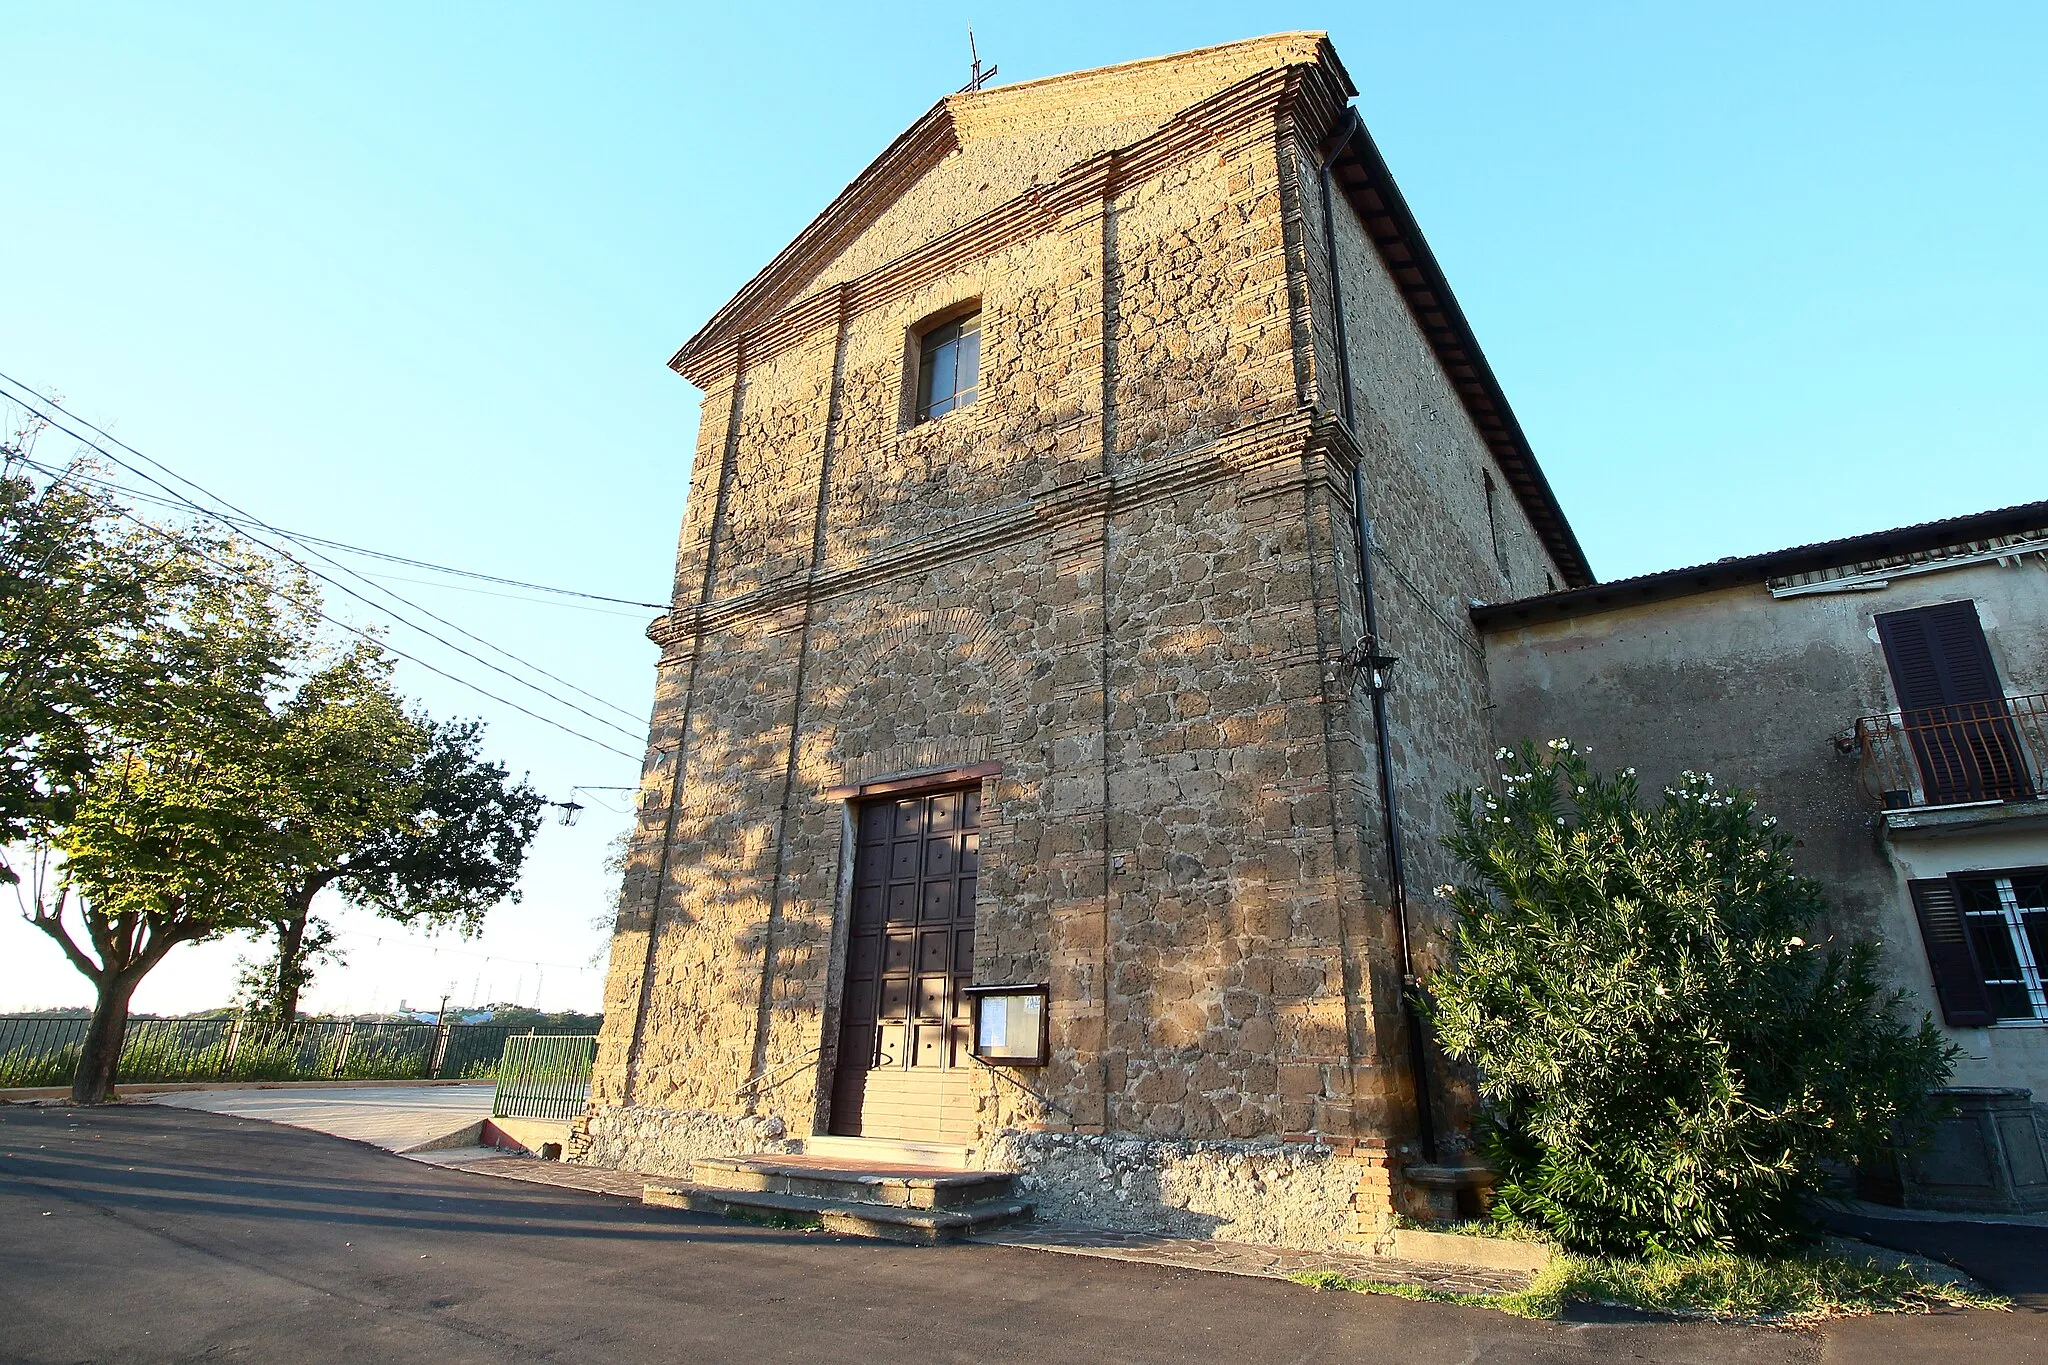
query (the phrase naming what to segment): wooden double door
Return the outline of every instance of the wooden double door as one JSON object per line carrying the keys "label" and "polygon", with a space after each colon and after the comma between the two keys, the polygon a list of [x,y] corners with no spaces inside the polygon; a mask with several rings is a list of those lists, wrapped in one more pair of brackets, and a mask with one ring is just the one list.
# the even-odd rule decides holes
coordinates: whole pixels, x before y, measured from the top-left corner
{"label": "wooden double door", "polygon": [[842,993],[841,1027],[832,1094],[830,1132],[842,1135],[952,1142],[974,1141],[970,983],[973,975],[974,913],[979,867],[979,787],[868,800],[854,807],[855,851],[850,935]]}

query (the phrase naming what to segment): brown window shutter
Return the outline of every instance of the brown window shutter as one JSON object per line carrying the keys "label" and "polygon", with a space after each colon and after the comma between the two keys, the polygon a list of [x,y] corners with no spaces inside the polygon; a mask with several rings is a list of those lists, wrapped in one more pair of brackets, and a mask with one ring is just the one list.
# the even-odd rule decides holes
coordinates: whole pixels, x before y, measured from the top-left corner
{"label": "brown window shutter", "polygon": [[2003,692],[1972,600],[1877,615],[1876,622],[1902,711],[1912,712],[1942,706],[2002,699]]}
{"label": "brown window shutter", "polygon": [[1995,1020],[1982,974],[1963,922],[1959,898],[1954,884],[1946,878],[1909,880],[1908,889],[1913,901],[1945,1021],[1952,1027],[1986,1027]]}

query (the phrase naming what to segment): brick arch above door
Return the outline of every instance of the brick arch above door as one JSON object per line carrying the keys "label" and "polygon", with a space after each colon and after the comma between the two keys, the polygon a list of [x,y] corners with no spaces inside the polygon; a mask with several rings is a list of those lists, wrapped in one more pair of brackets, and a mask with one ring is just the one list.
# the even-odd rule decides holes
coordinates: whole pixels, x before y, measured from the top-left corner
{"label": "brick arch above door", "polygon": [[821,789],[870,781],[892,774],[964,766],[1003,758],[1029,736],[1031,724],[1023,670],[994,622],[985,614],[967,607],[890,613],[820,633],[815,687],[808,701],[824,727],[813,735],[804,777]]}

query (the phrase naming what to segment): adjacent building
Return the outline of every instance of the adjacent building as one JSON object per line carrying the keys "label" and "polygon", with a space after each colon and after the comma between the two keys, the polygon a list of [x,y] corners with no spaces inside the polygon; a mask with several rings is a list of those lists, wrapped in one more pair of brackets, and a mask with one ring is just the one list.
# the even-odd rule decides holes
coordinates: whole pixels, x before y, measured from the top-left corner
{"label": "adjacent building", "polygon": [[1650,792],[1691,768],[1748,789],[1800,839],[1799,866],[1828,890],[1839,934],[1881,942],[1889,972],[1957,1047],[1954,1084],[1977,1091],[1906,1182],[1914,1202],[2048,1206],[2048,1166],[2026,1097],[1989,1093],[2017,1089],[2048,1097],[2048,515],[2048,501],[1477,608],[1500,734],[1584,737],[1605,763],[1638,766]]}

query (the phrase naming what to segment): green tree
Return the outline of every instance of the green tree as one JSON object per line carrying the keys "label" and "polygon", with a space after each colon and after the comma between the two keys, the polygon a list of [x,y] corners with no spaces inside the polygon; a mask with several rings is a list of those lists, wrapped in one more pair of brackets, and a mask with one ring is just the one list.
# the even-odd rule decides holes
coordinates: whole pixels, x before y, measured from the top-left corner
{"label": "green tree", "polygon": [[315,619],[305,581],[222,537],[164,531],[155,537],[153,570],[137,580],[147,599],[133,624],[97,638],[91,688],[69,710],[78,757],[64,756],[64,776],[36,778],[39,800],[22,818],[35,876],[23,911],[94,984],[97,996],[72,1087],[75,1102],[98,1103],[111,1093],[134,989],[172,948],[258,925],[280,893],[280,869],[289,866],[304,806],[303,775],[280,761],[278,703],[293,696],[293,682],[314,647]]}
{"label": "green tree", "polygon": [[1792,871],[1792,841],[1742,793],[1718,790],[1711,775],[1688,773],[1653,806],[1641,807],[1633,768],[1602,779],[1566,740],[1499,754],[1509,764],[1501,787],[1453,798],[1456,832],[1444,841],[1470,871],[1467,885],[1439,888],[1457,912],[1453,961],[1428,980],[1428,1005],[1444,1048],[1477,1066],[1487,1153],[1501,1175],[1496,1215],[1536,1225],[1566,1245],[1603,1254],[1771,1246],[1802,1234],[1801,1198],[1816,1189],[1826,1165],[1869,1155],[1932,1116],[1930,1090],[1946,1079],[1952,1054],[1926,1015],[1908,1023],[1904,994],[1884,989],[1872,943],[1817,944],[1828,909],[1820,887]]}
{"label": "green tree", "polygon": [[244,969],[243,996],[281,1024],[292,1020],[315,961],[334,956],[331,929],[312,912],[315,899],[330,887],[352,904],[399,923],[475,932],[492,906],[519,898],[518,877],[542,818],[543,797],[481,754],[482,723],[474,721],[435,722],[407,716],[386,682],[381,660],[363,658],[325,682],[290,719],[294,762],[306,771],[329,774],[270,923],[275,945],[269,961]]}
{"label": "green tree", "polygon": [[[191,571],[163,540],[125,522],[111,502],[91,491],[93,470],[81,462],[54,479],[38,481],[27,464],[37,433],[30,425],[0,441],[0,845],[22,844],[69,814],[95,761],[90,738],[99,707],[122,671],[124,639],[148,619],[153,591],[166,591],[168,578]],[[0,860],[0,881],[14,882],[17,872]]]}

